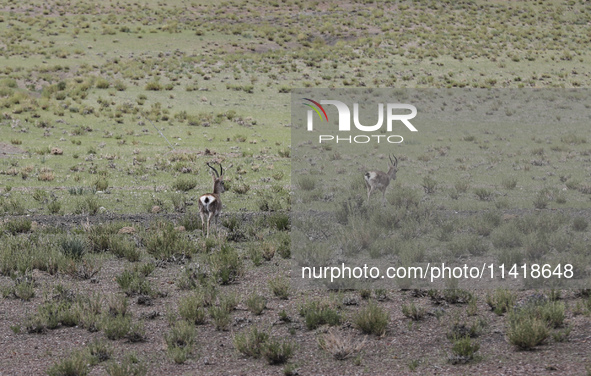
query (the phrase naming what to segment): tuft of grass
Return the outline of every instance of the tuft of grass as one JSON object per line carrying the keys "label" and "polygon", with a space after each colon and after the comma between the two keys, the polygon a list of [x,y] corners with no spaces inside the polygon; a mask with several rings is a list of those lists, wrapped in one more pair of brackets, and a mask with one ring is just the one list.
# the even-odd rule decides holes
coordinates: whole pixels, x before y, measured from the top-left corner
{"label": "tuft of grass", "polygon": [[88,350],[90,355],[93,359],[93,363],[98,363],[110,360],[113,354],[113,350],[108,343],[103,340],[99,340],[95,339],[88,346]]}
{"label": "tuft of grass", "polygon": [[195,345],[196,333],[194,325],[183,320],[177,322],[165,336],[165,341],[167,345],[167,351],[169,356],[175,363],[180,364],[184,363],[192,352]]}
{"label": "tuft of grass", "polygon": [[530,350],[544,343],[550,335],[550,332],[545,321],[543,319],[520,313],[514,313],[509,318],[509,328],[507,332],[507,337],[509,342],[521,350]]}
{"label": "tuft of grass", "polygon": [[84,255],[88,252],[88,246],[85,240],[75,236],[69,236],[64,238],[60,242],[60,249],[65,256],[74,260],[81,260]]}
{"label": "tuft of grass", "polygon": [[452,351],[453,355],[450,359],[451,364],[467,363],[473,360],[478,359],[476,353],[480,348],[480,344],[472,340],[468,335],[464,337],[453,339]]}
{"label": "tuft of grass", "polygon": [[437,181],[429,176],[425,176],[423,179],[422,185],[426,194],[431,194],[435,193],[437,186]]}
{"label": "tuft of grass", "polygon": [[275,296],[281,299],[287,300],[289,296],[290,286],[290,282],[284,277],[277,277],[268,281],[269,287]]}
{"label": "tuft of grass", "polygon": [[503,289],[498,289],[492,294],[487,294],[486,298],[486,302],[497,315],[502,315],[510,310],[513,306],[515,302],[516,298],[513,292]]}
{"label": "tuft of grass", "polygon": [[207,313],[204,307],[204,303],[203,296],[197,293],[192,294],[179,300],[179,315],[185,320],[196,325],[200,325],[205,324],[207,315],[205,314]]}
{"label": "tuft of grass", "polygon": [[277,338],[272,338],[266,341],[262,347],[261,354],[267,361],[271,365],[284,364],[292,357],[295,350],[295,345],[291,341],[287,340],[281,340]]}
{"label": "tuft of grass", "polygon": [[407,317],[413,320],[414,321],[418,321],[424,318],[425,313],[425,309],[422,307],[416,306],[413,301],[410,304],[406,304],[402,306],[402,313]]}
{"label": "tuft of grass", "polygon": [[109,376],[143,376],[147,374],[147,366],[134,354],[127,354],[124,358],[120,363],[114,362],[111,363],[106,367],[106,371]]}
{"label": "tuft of grass", "polygon": [[90,371],[90,359],[87,349],[72,352],[68,357],[62,359],[55,363],[46,371],[49,376],[86,376]]}
{"label": "tuft of grass", "polygon": [[331,329],[325,334],[318,337],[318,344],[321,349],[332,355],[333,358],[337,360],[343,360],[360,353],[365,345],[365,340],[359,341],[355,341],[352,337]]}
{"label": "tuft of grass", "polygon": [[269,337],[268,332],[262,330],[257,327],[253,326],[250,329],[243,332],[235,335],[233,339],[233,343],[236,350],[247,357],[258,358],[261,356],[264,344],[265,344]]}
{"label": "tuft of grass", "polygon": [[299,312],[300,316],[304,317],[306,326],[310,331],[319,327],[319,326],[327,324],[331,326],[339,325],[342,320],[341,314],[327,303],[318,301],[310,301],[301,306]]}
{"label": "tuft of grass", "polygon": [[23,218],[15,218],[8,221],[4,223],[4,230],[13,235],[21,233],[26,233],[31,231],[32,223],[31,219]]}
{"label": "tuft of grass", "polygon": [[481,201],[489,201],[493,199],[494,197],[494,192],[486,188],[476,188],[474,189],[474,193],[478,198]]}
{"label": "tuft of grass", "polygon": [[574,218],[572,226],[575,231],[582,232],[587,230],[588,226],[588,222],[585,218],[581,217],[578,217]]}
{"label": "tuft of grass", "polygon": [[179,177],[172,185],[173,190],[178,191],[186,192],[192,189],[197,185],[197,181],[195,178],[187,177]]}
{"label": "tuft of grass", "polygon": [[224,244],[219,251],[209,255],[208,259],[211,269],[212,276],[216,282],[222,285],[226,285],[234,282],[242,273],[243,266],[242,264],[242,260],[235,249],[227,244]]}
{"label": "tuft of grass", "polygon": [[164,224],[157,224],[156,229],[150,231],[144,240],[147,252],[157,259],[168,261],[182,261],[189,257],[196,252],[196,247],[187,236],[185,233],[175,230],[173,223],[168,223]]}
{"label": "tuft of grass", "polygon": [[517,179],[515,178],[503,178],[501,183],[504,188],[508,190],[512,190],[516,188],[517,183]]}
{"label": "tuft of grass", "polygon": [[377,305],[377,303],[370,301],[368,305],[359,311],[353,318],[353,322],[364,334],[373,334],[379,336],[383,335],[386,331],[389,320],[389,313]]}
{"label": "tuft of grass", "polygon": [[257,315],[261,315],[263,311],[266,307],[266,302],[267,304],[266,298],[261,295],[259,295],[255,293],[252,293],[246,300],[246,305],[248,309],[252,314]]}
{"label": "tuft of grass", "polygon": [[311,191],[315,189],[317,181],[316,180],[313,176],[307,175],[303,175],[298,178],[297,182],[297,186],[301,189],[305,191]]}
{"label": "tuft of grass", "polygon": [[115,316],[109,315],[104,315],[100,326],[106,337],[111,340],[116,340],[121,339],[126,337],[129,332],[131,325],[132,321],[132,317],[129,315],[125,315],[119,314]]}

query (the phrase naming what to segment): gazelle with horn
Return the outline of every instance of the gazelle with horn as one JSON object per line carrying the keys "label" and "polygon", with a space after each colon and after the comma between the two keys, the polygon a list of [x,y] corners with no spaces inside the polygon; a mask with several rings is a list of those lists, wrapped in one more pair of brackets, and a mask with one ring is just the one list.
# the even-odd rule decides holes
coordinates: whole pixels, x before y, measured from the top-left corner
{"label": "gazelle with horn", "polygon": [[389,168],[387,172],[377,171],[369,171],[365,173],[364,177],[367,190],[368,194],[368,203],[372,193],[376,190],[382,191],[382,199],[384,206],[386,202],[385,199],[385,193],[387,188],[391,180],[396,180],[396,175],[398,168],[398,162],[397,158],[393,155],[389,156],[390,161]]}
{"label": "gazelle with horn", "polygon": [[[213,180],[213,193],[208,193],[199,197],[199,211],[202,223],[202,229],[203,231],[206,224],[207,228],[206,237],[209,237],[210,222],[213,217],[217,227],[217,220],[222,208],[222,204],[220,196],[225,190],[223,179],[223,169],[221,163],[218,163],[220,168],[219,172],[207,162],[208,167],[213,170],[212,176]],[[207,215],[207,222],[205,222],[205,218]]]}

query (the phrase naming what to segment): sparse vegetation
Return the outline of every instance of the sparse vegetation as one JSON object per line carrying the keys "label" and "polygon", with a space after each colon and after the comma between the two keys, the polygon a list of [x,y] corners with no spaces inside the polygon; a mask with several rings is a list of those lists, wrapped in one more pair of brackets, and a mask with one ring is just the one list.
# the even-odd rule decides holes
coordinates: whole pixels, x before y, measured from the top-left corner
{"label": "sparse vegetation", "polygon": [[[452,364],[480,361],[481,373],[543,372],[534,353],[516,352],[544,345],[546,359],[560,358],[566,365],[545,363],[546,371],[584,370],[590,351],[580,345],[591,301],[580,288],[588,277],[591,249],[588,244],[591,192],[588,122],[589,8],[585,2],[420,2],[300,2],[296,1],[160,3],[21,2],[0,0],[1,67],[0,89],[0,298],[9,313],[2,374],[143,375],[149,373],[240,373],[329,374],[394,372],[441,373],[433,358],[414,348],[419,331],[426,349],[435,342]],[[359,117],[351,108],[353,138],[357,123],[376,124],[374,111],[384,90],[396,101],[417,105],[416,133],[391,118],[367,145],[330,142],[310,143],[291,134],[306,127],[297,117],[303,97],[324,100],[322,88],[332,95],[347,87],[361,94]],[[497,277],[487,292],[463,281],[441,288],[399,277],[382,287],[378,278],[339,279],[301,291],[293,266],[347,265],[355,258],[377,265],[422,266],[439,262],[499,266],[527,265],[528,278]],[[203,240],[197,206],[199,195],[211,189],[206,163],[224,163],[227,194],[215,236]],[[397,180],[388,188],[385,205],[374,199],[368,204],[363,172],[378,168],[393,151],[401,162]],[[313,110],[314,134],[337,123],[336,109],[329,105]],[[69,351],[58,337],[79,338],[90,345]],[[249,358],[227,360],[229,344],[220,340],[232,335],[237,352]],[[530,278],[534,264],[551,266],[549,278]],[[300,345],[316,342],[322,351],[296,351]],[[401,134],[401,145],[388,144],[389,134]],[[573,278],[564,279],[564,264],[573,265]],[[484,331],[483,316],[492,322],[494,330]],[[467,114],[471,119],[448,123],[450,118]],[[533,287],[548,296],[530,299]],[[518,90],[536,94],[522,101]],[[298,87],[314,90],[304,97]]]}

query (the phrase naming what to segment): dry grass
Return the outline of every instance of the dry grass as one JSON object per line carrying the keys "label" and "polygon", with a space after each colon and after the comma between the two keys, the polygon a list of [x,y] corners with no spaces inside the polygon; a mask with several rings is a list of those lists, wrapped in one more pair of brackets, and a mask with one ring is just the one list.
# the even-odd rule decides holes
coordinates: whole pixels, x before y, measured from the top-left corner
{"label": "dry grass", "polygon": [[320,348],[333,356],[337,360],[344,360],[361,352],[366,344],[365,337],[362,341],[357,340],[350,334],[346,334],[334,329],[329,329],[328,333],[318,336],[317,342]]}

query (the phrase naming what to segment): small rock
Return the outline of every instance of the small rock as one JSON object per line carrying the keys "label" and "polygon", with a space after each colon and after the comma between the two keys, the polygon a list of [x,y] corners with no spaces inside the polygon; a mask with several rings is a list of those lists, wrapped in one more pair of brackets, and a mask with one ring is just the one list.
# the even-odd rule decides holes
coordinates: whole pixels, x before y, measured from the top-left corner
{"label": "small rock", "polygon": [[185,227],[181,225],[181,226],[174,227],[175,230],[179,232],[183,232],[187,230],[186,229]]}
{"label": "small rock", "polygon": [[157,205],[156,205],[152,207],[151,212],[153,214],[159,213],[161,211],[161,207]]}
{"label": "small rock", "polygon": [[63,154],[63,150],[59,148],[55,147],[53,147],[50,152],[53,155],[61,155]]}
{"label": "small rock", "polygon": [[120,234],[132,234],[136,232],[135,228],[130,226],[127,226],[122,228],[117,232]]}

